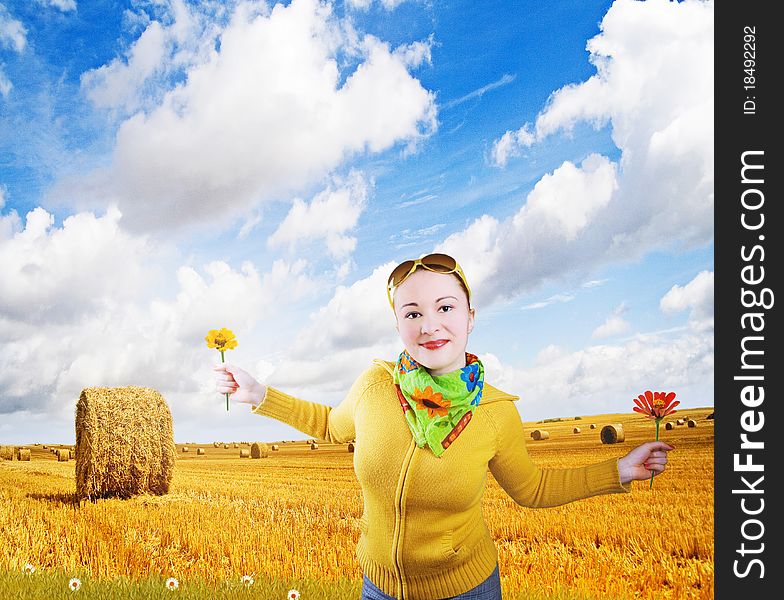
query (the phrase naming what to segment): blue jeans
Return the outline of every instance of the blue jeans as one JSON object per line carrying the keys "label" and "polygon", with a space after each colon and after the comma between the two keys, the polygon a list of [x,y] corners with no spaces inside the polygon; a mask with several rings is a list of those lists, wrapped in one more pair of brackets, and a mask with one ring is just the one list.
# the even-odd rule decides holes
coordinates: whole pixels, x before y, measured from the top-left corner
{"label": "blue jeans", "polygon": [[[495,569],[487,579],[474,588],[464,593],[441,600],[502,600],[499,568],[497,564]],[[396,600],[396,598],[386,594],[374,585],[367,576],[363,576],[363,585],[360,600]],[[431,600],[440,600],[435,598]]]}

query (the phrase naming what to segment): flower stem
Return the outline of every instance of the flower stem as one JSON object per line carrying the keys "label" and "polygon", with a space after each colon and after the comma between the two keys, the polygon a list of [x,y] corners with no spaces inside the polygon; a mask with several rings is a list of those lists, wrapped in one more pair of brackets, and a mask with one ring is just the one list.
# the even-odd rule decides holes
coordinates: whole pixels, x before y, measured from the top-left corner
{"label": "flower stem", "polygon": [[[227,392],[226,397],[226,410],[229,411],[229,395]],[[224,350],[220,350],[222,363],[226,362],[225,361],[224,356]],[[657,423],[657,436],[658,434],[658,421]]]}
{"label": "flower stem", "polygon": [[[660,419],[656,419],[655,421],[656,431],[656,441],[660,440],[659,439],[659,435]],[[652,470],[649,488],[650,489],[652,488],[654,475],[653,471]]]}

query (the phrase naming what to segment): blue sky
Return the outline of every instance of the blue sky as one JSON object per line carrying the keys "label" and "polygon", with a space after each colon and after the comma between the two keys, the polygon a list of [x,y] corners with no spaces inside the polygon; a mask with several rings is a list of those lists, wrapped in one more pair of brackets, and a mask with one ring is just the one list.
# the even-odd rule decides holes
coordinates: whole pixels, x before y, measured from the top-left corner
{"label": "blue sky", "polygon": [[0,440],[7,443],[72,442],[75,401],[85,386],[143,385],[157,388],[171,404],[177,441],[293,438],[300,433],[234,405],[228,414],[213,388],[211,368],[218,356],[202,340],[210,328],[230,327],[240,343],[227,357],[269,384],[309,400],[335,405],[374,356],[393,360],[401,349],[384,291],[386,276],[397,262],[433,251],[449,251],[463,264],[476,295],[477,321],[468,349],[483,358],[490,383],[517,395],[522,419],[631,411],[631,398],[646,389],[675,390],[684,407],[713,405],[713,2],[451,2],[411,0],[252,2],[0,0],[0,337],[6,350],[0,358]]}

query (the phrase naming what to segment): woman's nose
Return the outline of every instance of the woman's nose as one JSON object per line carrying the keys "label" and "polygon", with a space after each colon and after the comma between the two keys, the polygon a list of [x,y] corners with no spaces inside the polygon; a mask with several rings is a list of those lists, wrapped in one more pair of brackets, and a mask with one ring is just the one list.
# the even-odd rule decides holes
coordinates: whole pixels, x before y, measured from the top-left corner
{"label": "woman's nose", "polygon": [[422,334],[431,334],[439,329],[439,324],[437,318],[427,316],[423,316],[420,323],[420,329]]}

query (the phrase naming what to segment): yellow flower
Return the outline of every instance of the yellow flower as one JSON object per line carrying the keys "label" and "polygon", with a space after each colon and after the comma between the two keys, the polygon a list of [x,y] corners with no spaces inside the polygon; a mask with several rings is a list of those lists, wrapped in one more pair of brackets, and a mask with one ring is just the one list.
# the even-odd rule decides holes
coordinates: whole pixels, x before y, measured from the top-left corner
{"label": "yellow flower", "polygon": [[236,348],[238,344],[233,332],[230,329],[222,328],[219,330],[210,330],[207,336],[205,337],[208,347],[217,349],[222,352],[227,350]]}

